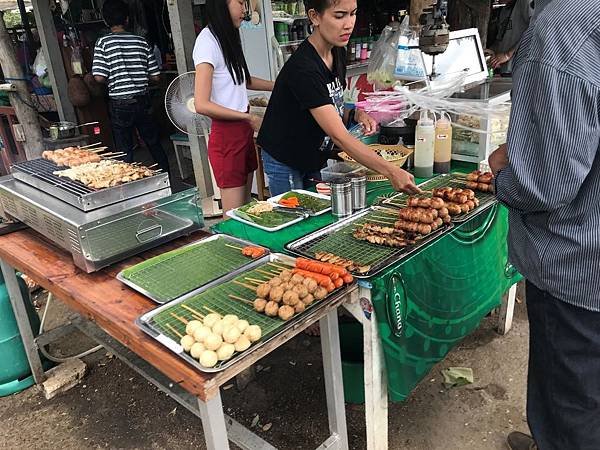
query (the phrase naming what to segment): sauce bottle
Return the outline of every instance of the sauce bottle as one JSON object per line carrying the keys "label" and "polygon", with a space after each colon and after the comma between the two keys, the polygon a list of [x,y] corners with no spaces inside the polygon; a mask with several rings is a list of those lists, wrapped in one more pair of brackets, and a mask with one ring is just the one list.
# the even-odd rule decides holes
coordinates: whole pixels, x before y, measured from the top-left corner
{"label": "sauce bottle", "polygon": [[434,165],[433,169],[435,173],[449,173],[450,169],[451,161],[452,126],[449,115],[444,113],[440,119],[436,122],[435,131],[434,161]]}
{"label": "sauce bottle", "polygon": [[415,135],[414,164],[414,176],[420,178],[428,178],[433,176],[434,155],[435,137],[435,127],[434,120],[430,118],[428,110],[422,110],[419,121],[417,123]]}

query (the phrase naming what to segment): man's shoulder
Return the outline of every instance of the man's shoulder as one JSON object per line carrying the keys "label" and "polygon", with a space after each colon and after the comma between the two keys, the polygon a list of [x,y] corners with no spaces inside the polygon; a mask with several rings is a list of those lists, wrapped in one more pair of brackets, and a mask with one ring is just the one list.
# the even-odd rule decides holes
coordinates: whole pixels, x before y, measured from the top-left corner
{"label": "man's shoulder", "polygon": [[105,45],[117,43],[120,44],[133,44],[140,45],[149,46],[148,41],[142,36],[131,33],[111,33],[99,38],[97,42],[101,45]]}

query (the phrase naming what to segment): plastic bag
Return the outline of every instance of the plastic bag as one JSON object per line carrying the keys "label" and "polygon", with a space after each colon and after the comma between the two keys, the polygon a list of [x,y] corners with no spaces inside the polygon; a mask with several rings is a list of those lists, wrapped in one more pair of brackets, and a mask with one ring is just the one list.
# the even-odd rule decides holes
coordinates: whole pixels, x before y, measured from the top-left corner
{"label": "plastic bag", "polygon": [[41,47],[40,49],[38,49],[36,57],[33,64],[33,70],[35,74],[39,77],[43,77],[47,72],[47,65],[44,53]]}
{"label": "plastic bag", "polygon": [[411,29],[409,25],[409,16],[405,16],[400,26],[397,50],[397,57],[395,63],[394,77],[397,79],[413,81],[426,79],[426,74],[421,53],[419,46],[418,36]]}
{"label": "plastic bag", "polygon": [[374,85],[375,90],[382,90],[390,88],[395,82],[394,73],[396,61],[397,49],[399,35],[398,33],[399,27],[396,22],[386,26],[374,47],[371,56],[367,74],[367,79],[369,83]]}

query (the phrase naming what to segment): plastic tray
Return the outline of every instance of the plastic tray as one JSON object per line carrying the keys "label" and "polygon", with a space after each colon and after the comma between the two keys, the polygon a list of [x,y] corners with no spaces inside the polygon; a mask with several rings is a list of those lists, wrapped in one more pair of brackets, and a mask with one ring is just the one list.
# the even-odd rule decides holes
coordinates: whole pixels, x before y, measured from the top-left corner
{"label": "plastic tray", "polygon": [[304,220],[305,216],[299,216],[295,219],[275,227],[266,227],[247,220],[243,218],[238,216],[234,210],[230,210],[226,212],[227,216],[235,220],[245,224],[265,231],[272,232],[278,231],[285,228]]}
{"label": "plastic tray", "polygon": [[[298,193],[300,194],[312,196],[324,200],[331,201],[331,197],[327,195],[317,193],[299,189],[295,189],[290,191],[268,199],[267,201],[273,204],[278,204],[279,200],[284,196],[292,192]],[[307,210],[310,216],[318,216],[330,211],[331,211],[331,207],[329,207],[315,213],[311,213],[311,212]]]}
{"label": "plastic tray", "polygon": [[[194,291],[224,275],[252,264],[255,260],[245,256],[240,251],[227,246],[242,247],[255,244],[225,235],[214,235],[172,251],[164,253],[121,271],[117,276],[118,280],[159,304],[163,304]],[[202,270],[202,264],[206,264],[208,256],[210,259],[210,274],[206,269]],[[265,247],[265,255],[270,252]]]}

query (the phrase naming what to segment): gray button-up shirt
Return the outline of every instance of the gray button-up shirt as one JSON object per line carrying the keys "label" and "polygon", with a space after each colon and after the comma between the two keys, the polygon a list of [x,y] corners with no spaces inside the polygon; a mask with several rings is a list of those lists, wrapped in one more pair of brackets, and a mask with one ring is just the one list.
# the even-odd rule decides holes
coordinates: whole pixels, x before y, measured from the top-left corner
{"label": "gray button-up shirt", "polygon": [[509,254],[511,260],[525,277],[541,289],[566,302],[589,310],[600,311],[600,2],[596,0],[558,0],[547,4],[523,37],[516,57],[513,75],[513,105],[507,143],[510,165],[498,174],[496,181],[497,197],[510,208]]}

